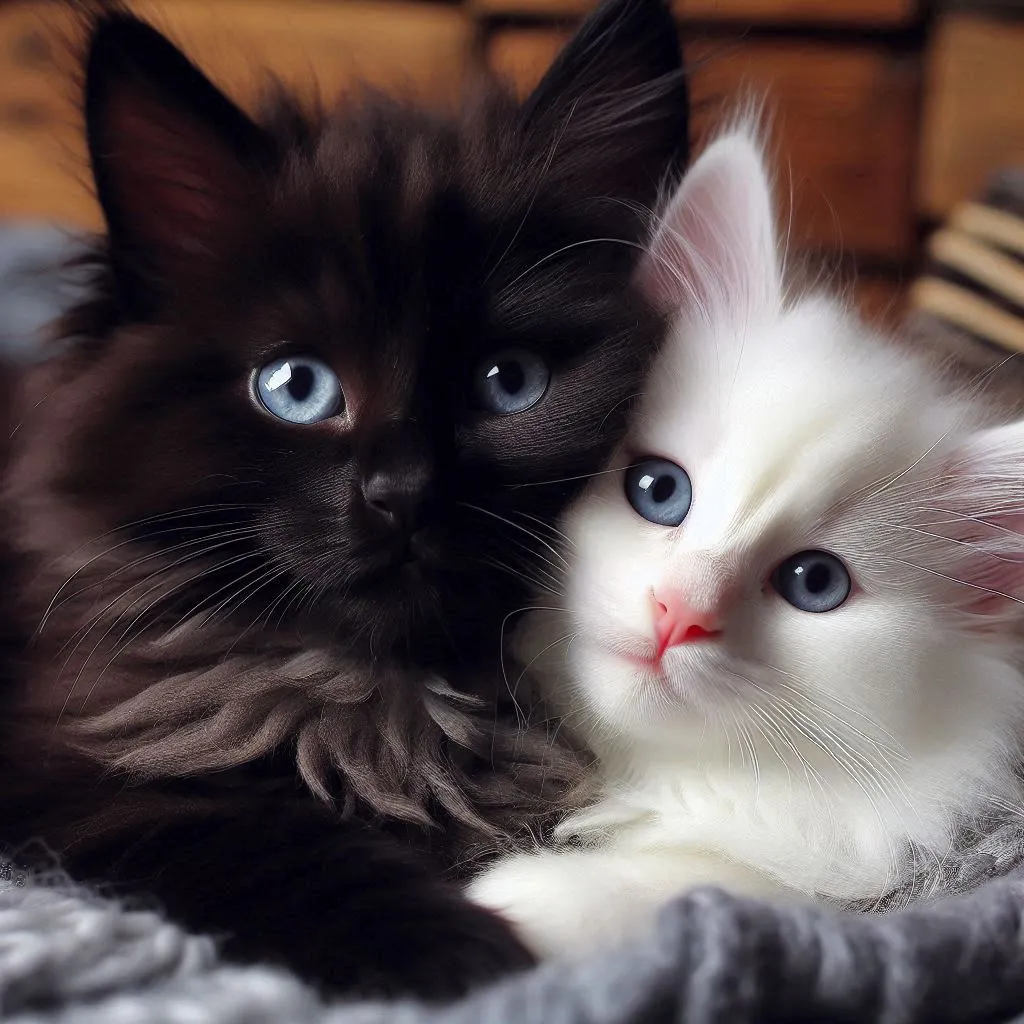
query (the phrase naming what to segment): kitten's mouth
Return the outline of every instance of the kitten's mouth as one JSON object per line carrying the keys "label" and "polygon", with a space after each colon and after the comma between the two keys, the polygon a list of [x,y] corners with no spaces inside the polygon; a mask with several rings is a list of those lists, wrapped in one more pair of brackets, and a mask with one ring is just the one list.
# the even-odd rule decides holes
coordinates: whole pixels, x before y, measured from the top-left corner
{"label": "kitten's mouth", "polygon": [[430,587],[436,560],[430,557],[420,545],[410,542],[386,554],[376,554],[367,558],[357,578],[356,587],[372,596],[377,591],[391,592],[407,590],[416,591]]}
{"label": "kitten's mouth", "polygon": [[355,589],[373,597],[377,591],[390,591],[406,589],[418,589],[428,585],[429,572],[421,561],[413,557],[396,560],[367,569],[358,576]]}
{"label": "kitten's mouth", "polygon": [[639,655],[631,653],[618,653],[618,656],[624,661],[634,667],[657,673],[662,673],[662,660],[654,655]]}
{"label": "kitten's mouth", "polygon": [[655,673],[662,673],[662,660],[659,656],[656,645],[649,641],[638,639],[624,642],[610,642],[598,640],[596,644],[607,653],[628,664],[632,667]]}
{"label": "kitten's mouth", "polygon": [[674,666],[670,663],[678,660],[677,651],[684,651],[684,657],[688,659],[690,650],[707,649],[705,644],[694,643],[660,652],[657,645],[651,642],[639,640],[621,643],[603,643],[598,640],[598,645],[618,660],[647,675],[670,681],[673,675]]}

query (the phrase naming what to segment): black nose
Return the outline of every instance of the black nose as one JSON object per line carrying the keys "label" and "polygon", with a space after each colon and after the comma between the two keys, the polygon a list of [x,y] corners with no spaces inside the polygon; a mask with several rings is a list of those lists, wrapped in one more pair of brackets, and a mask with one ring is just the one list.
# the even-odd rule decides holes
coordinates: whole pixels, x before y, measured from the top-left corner
{"label": "black nose", "polygon": [[392,529],[409,532],[419,525],[425,502],[426,488],[417,474],[410,476],[390,471],[378,471],[371,474],[363,483],[362,491],[365,503]]}
{"label": "black nose", "polygon": [[364,453],[361,490],[365,505],[379,525],[408,534],[422,525],[433,480],[433,461],[425,439],[413,424],[395,424],[380,432]]}

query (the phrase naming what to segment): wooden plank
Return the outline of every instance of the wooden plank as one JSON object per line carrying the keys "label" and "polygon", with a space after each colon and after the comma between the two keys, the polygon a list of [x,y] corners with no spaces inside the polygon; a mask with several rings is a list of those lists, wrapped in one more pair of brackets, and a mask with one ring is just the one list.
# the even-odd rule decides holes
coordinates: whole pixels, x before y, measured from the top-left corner
{"label": "wooden plank", "polygon": [[[459,8],[420,3],[322,2],[315,0],[144,0],[133,7],[177,41],[215,80],[244,104],[250,104],[265,81],[265,69],[298,89],[332,98],[358,79],[437,103],[449,102],[459,91],[471,48],[473,27]],[[84,151],[69,73],[67,41],[75,26],[66,10],[44,0],[16,0],[0,6],[0,215],[54,219],[88,227],[98,226],[100,218],[85,186]]]}
{"label": "wooden plank", "polygon": [[915,309],[928,313],[957,328],[1012,352],[1024,354],[1024,321],[991,301],[965,287],[941,279],[925,277],[914,284],[911,298]]}
{"label": "wooden plank", "polygon": [[[895,28],[908,24],[917,16],[918,0],[673,0],[673,9],[678,19],[694,21],[753,24]],[[580,16],[594,7],[595,0],[470,0],[470,8],[479,15],[550,17]]]}
{"label": "wooden plank", "polygon": [[970,14],[951,14],[939,20],[927,61],[925,102],[921,144],[919,196],[923,213],[938,220],[945,217],[956,203],[981,192],[990,174],[1006,167],[1024,163],[1024,22],[1005,19],[990,19]]}
{"label": "wooden plank", "polygon": [[[717,128],[745,94],[766,94],[771,118],[773,151],[781,159],[781,198],[785,201],[793,193],[794,243],[833,250],[840,247],[878,258],[904,260],[912,254],[916,233],[912,191],[916,133],[919,66],[915,57],[861,44],[812,43],[791,39],[750,39],[705,36],[687,43],[695,108],[694,136],[699,141]],[[511,29],[493,34],[488,45],[488,60],[523,91],[535,84],[566,36],[548,29]]]}

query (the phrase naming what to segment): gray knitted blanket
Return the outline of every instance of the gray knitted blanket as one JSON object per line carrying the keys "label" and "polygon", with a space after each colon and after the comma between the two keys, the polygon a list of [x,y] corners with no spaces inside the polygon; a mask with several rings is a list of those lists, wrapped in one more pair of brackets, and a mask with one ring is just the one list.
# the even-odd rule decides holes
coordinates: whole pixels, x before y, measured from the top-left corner
{"label": "gray knitted blanket", "polygon": [[836,913],[812,908],[776,909],[709,890],[696,891],[666,908],[651,939],[571,966],[547,966],[439,1010],[410,1004],[328,1004],[293,976],[263,966],[238,967],[220,962],[212,940],[189,935],[153,911],[130,908],[52,881],[19,879],[10,872],[0,886],[0,1018],[13,1024],[624,1024],[686,1022],[693,1024],[800,1021],[957,1022],[1006,1021],[1024,1008],[1024,878],[990,882],[974,893],[922,909],[877,916]]}
{"label": "gray knitted blanket", "polygon": [[[298,978],[267,967],[225,964],[210,938],[189,935],[154,909],[114,902],[74,886],[63,876],[27,878],[0,863],[0,1020],[21,1024],[650,1024],[736,1024],[791,1021],[970,1022],[1024,1021],[1024,824],[1009,823],[982,837],[964,837],[963,848],[913,882],[914,895],[953,891],[962,895],[886,914],[858,914],[820,908],[777,908],[707,890],[695,891],[665,909],[655,933],[644,941],[571,966],[549,965],[444,1009],[410,1004],[328,1004]],[[51,227],[0,227],[0,354],[30,355],[39,330],[74,294],[75,282],[53,270],[55,260],[69,251],[69,239]]]}

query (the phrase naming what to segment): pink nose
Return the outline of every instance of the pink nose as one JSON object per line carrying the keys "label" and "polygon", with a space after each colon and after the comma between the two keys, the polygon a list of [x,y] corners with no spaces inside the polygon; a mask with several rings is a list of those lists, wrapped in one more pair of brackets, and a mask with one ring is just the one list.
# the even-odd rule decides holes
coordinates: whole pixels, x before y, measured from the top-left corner
{"label": "pink nose", "polygon": [[667,649],[684,644],[712,639],[721,635],[721,623],[716,615],[698,612],[690,606],[678,591],[667,589],[659,589],[652,594],[652,602],[656,642],[656,659],[660,660]]}

